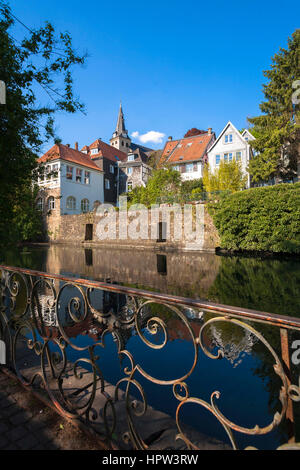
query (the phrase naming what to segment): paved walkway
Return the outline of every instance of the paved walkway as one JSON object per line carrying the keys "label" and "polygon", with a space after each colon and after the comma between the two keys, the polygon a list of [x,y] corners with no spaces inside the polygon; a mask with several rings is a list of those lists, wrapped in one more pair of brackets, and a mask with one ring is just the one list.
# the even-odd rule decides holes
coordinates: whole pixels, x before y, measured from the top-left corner
{"label": "paved walkway", "polygon": [[25,390],[17,380],[7,376],[0,370],[0,450],[96,450],[100,449],[99,444],[92,438],[63,418],[53,410],[47,407],[40,401],[29,391]]}

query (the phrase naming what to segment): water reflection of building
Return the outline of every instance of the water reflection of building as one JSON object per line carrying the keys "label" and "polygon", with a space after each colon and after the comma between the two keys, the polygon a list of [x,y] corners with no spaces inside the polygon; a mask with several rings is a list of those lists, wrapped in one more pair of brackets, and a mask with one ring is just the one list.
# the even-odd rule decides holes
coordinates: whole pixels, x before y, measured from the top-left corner
{"label": "water reflection of building", "polygon": [[86,249],[77,246],[67,245],[51,245],[48,249],[45,270],[49,272],[60,273],[68,273],[72,277],[86,277],[96,280],[103,280],[110,278],[119,284],[126,284],[142,286],[146,288],[152,288],[158,291],[178,295],[207,298],[208,292],[215,280],[219,270],[221,259],[213,253],[201,253],[185,252],[159,254],[149,250],[128,250],[115,248],[111,249],[98,247]]}
{"label": "water reflection of building", "polygon": [[233,329],[231,332],[231,337],[226,340],[224,338],[224,331],[222,331],[222,327],[217,327],[213,324],[210,328],[211,340],[210,348],[212,349],[215,347],[219,349],[223,352],[225,358],[232,364],[234,368],[238,366],[242,361],[246,354],[251,354],[253,347],[257,342],[258,340],[249,330],[239,329],[239,335],[234,335]]}
{"label": "water reflection of building", "polygon": [[[59,324],[69,339],[87,335],[96,342],[101,340],[104,331],[108,330],[112,335],[114,340],[118,342],[121,349],[125,349],[127,343],[132,336],[137,334],[135,326],[135,319],[136,305],[132,297],[117,293],[98,289],[93,290],[94,295],[89,298],[90,303],[94,308],[85,316],[83,314],[83,303],[73,306],[72,301],[79,295],[76,286],[69,286],[59,298],[58,310],[59,322],[57,318],[55,307],[53,303],[53,294],[46,285],[41,285],[36,296],[33,311],[36,319],[44,329],[46,335],[55,338],[60,337]],[[162,306],[154,303],[144,305],[139,314],[138,320],[141,330],[147,328],[149,319],[157,316],[156,309],[160,309],[159,317],[161,316],[167,327],[169,341],[182,340],[191,341],[192,337],[185,323],[166,306]],[[202,313],[187,307],[184,312],[195,337],[199,335],[200,328],[203,322]],[[60,280],[56,286],[59,291],[65,284]],[[73,315],[79,321],[74,321],[70,313],[70,308]],[[158,335],[160,330],[159,326]]]}
{"label": "water reflection of building", "polygon": [[[59,324],[63,329],[66,335],[71,339],[80,335],[87,335],[96,342],[101,340],[104,331],[108,330],[112,335],[114,340],[118,341],[120,349],[125,349],[130,337],[137,334],[134,315],[136,311],[136,307],[132,298],[123,294],[117,293],[102,289],[92,289],[89,295],[89,301],[92,308],[84,317],[84,304],[82,295],[76,286],[71,285],[66,288],[62,289],[65,283],[61,281],[55,281],[54,286],[64,294],[59,297],[58,310],[59,322],[56,315],[53,292],[47,282],[41,282],[33,298],[33,313],[36,319],[44,328],[48,337],[51,331],[52,338],[60,337]],[[204,314],[200,310],[187,307],[181,309],[187,319],[190,329],[184,321],[167,306],[158,304],[154,302],[147,304],[141,309],[137,320],[142,331],[149,326],[148,321],[152,318],[158,316],[163,320],[166,326],[169,340],[194,341],[199,335],[204,319]],[[239,365],[246,354],[250,354],[256,341],[256,337],[247,330],[234,328],[231,324],[213,324],[204,329],[202,337],[204,346],[212,350],[216,348],[222,350],[225,358],[235,367]],[[163,330],[158,325],[157,335]],[[102,279],[108,283],[112,279]]]}
{"label": "water reflection of building", "polygon": [[[126,295],[103,290],[96,290],[96,296],[97,304],[92,312],[89,308],[84,316],[84,306],[83,299],[78,298],[78,291],[76,286],[69,286],[59,300],[57,310],[57,314],[53,293],[46,283],[41,282],[35,292],[33,299],[33,304],[32,313],[40,329],[45,335],[54,339],[61,337],[60,326],[63,330],[65,334],[69,339],[87,335],[96,342],[101,341],[104,331],[108,330],[113,334],[113,338],[119,342],[121,348],[123,349],[129,339],[132,335],[133,323],[133,312],[130,307]],[[53,284],[56,285],[57,292],[63,287],[64,282],[58,281]]]}
{"label": "water reflection of building", "polygon": [[57,320],[56,315],[55,306],[51,305],[53,302],[53,296],[40,293],[38,296],[38,301],[35,299],[33,307],[33,312],[36,318],[41,318],[45,325],[52,326],[57,326]]}

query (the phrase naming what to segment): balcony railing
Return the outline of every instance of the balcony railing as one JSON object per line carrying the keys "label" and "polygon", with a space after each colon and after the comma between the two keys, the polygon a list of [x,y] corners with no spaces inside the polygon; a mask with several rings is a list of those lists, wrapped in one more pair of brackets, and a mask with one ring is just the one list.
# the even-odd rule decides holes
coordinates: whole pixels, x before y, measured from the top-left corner
{"label": "balcony railing", "polygon": [[300,394],[299,370],[300,356],[300,318],[290,317],[142,290],[102,281],[75,278],[1,265],[0,339],[6,344],[6,364],[1,367],[14,372],[25,387],[43,390],[60,413],[70,419],[80,420],[91,427],[113,448],[135,449],[270,448],[299,448]]}

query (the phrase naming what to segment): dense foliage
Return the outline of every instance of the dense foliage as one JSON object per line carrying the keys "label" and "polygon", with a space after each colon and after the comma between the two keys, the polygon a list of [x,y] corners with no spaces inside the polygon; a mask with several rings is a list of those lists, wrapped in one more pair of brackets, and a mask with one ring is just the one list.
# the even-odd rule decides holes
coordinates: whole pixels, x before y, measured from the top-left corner
{"label": "dense foliage", "polygon": [[170,169],[163,169],[155,170],[148,182],[146,187],[140,186],[136,187],[130,192],[125,195],[127,195],[129,204],[143,204],[148,207],[152,205],[167,202],[175,202],[182,203],[191,199],[197,199],[197,195],[201,195],[203,191],[203,186],[202,179],[198,179],[189,181],[182,182],[180,174],[177,170]]}
{"label": "dense foliage", "polygon": [[300,120],[299,90],[300,48],[300,29],[297,29],[288,40],[288,49],[282,49],[273,57],[271,69],[264,72],[264,76],[268,79],[268,83],[263,86],[265,101],[261,103],[260,108],[263,114],[259,116],[248,119],[252,127],[249,131],[257,138],[251,144],[256,151],[256,156],[250,161],[249,169],[253,182],[267,181],[273,177],[277,177],[286,180],[296,176],[297,166],[297,160],[299,160]]}
{"label": "dense foliage", "polygon": [[155,150],[157,151],[153,151],[153,152],[150,156],[147,163],[151,168],[156,169],[158,168],[159,164],[162,154],[162,150]]}
{"label": "dense foliage", "polygon": [[208,165],[204,165],[203,178],[203,183],[204,187],[207,192],[224,191],[230,191],[234,192],[245,188],[247,181],[247,177],[242,171],[240,163],[233,160],[230,162],[224,162],[224,160],[221,160],[218,168],[212,173]]}
{"label": "dense foliage", "polygon": [[[27,219],[34,217],[36,221],[35,202],[35,193],[31,182],[36,176],[36,162],[41,145],[54,136],[54,114],[59,110],[73,113],[84,108],[73,95],[73,83],[71,71],[73,65],[84,63],[84,57],[78,56],[74,51],[69,33],[56,33],[54,27],[49,23],[38,29],[32,29],[22,24],[26,31],[26,37],[21,41],[14,39],[14,23],[19,20],[14,16],[6,2],[0,0],[0,79],[6,84],[6,104],[0,104],[0,242],[6,244],[10,241],[17,241],[32,238],[35,226],[37,237],[40,233],[40,227]],[[20,228],[25,224],[27,228]]]}
{"label": "dense foliage", "polygon": [[210,205],[209,209],[221,239],[221,247],[230,250],[245,250],[300,253],[300,183],[294,184],[282,184],[273,186],[254,188],[224,196],[219,203]]}

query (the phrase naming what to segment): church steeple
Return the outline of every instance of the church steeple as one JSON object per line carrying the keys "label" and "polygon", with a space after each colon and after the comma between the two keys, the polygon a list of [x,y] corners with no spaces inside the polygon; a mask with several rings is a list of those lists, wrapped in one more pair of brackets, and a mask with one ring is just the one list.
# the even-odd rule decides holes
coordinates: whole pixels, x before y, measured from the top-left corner
{"label": "church steeple", "polygon": [[120,136],[128,137],[128,135],[127,131],[125,127],[125,121],[123,112],[122,108],[122,104],[120,101],[120,105],[118,117],[116,128],[114,135],[117,136],[117,135]]}
{"label": "church steeple", "polygon": [[131,140],[128,135],[128,131],[126,129],[125,125],[125,121],[122,107],[122,103],[120,101],[120,105],[117,123],[115,131],[112,136],[110,140],[111,145],[120,150],[127,153],[129,152],[131,143]]}

